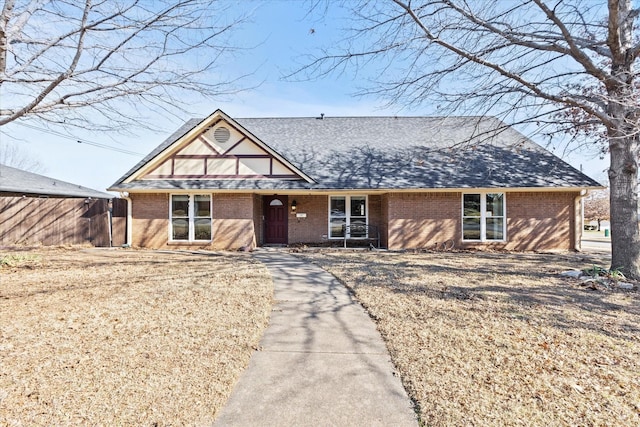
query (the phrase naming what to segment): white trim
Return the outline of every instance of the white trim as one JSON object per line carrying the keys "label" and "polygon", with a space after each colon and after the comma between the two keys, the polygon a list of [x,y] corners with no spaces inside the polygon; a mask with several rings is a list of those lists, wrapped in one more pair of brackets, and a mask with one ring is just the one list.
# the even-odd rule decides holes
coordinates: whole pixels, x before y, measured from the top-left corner
{"label": "white trim", "polygon": [[[463,192],[461,195],[461,236],[463,242],[474,242],[491,243],[495,242],[502,243],[507,242],[507,192],[493,191],[473,191]],[[464,208],[464,199],[465,195],[480,195],[480,239],[464,239],[464,218],[479,218],[477,217],[473,217],[465,216]],[[503,198],[502,206],[503,210],[503,215],[499,216],[487,215],[486,202],[486,196],[489,194],[501,194]],[[502,218],[502,239],[486,239],[486,224],[488,218]]]}
{"label": "white trim", "polygon": [[[470,188],[443,188],[435,189],[431,188],[411,189],[395,189],[391,188],[375,189],[358,189],[357,191],[371,195],[379,194],[402,193],[482,193],[484,192],[492,193],[545,192],[574,192],[578,193],[584,190],[595,190],[604,189],[607,187],[550,187],[528,188]],[[286,189],[282,188],[278,189],[226,189],[213,188],[209,189],[202,189],[217,193],[246,193],[266,195],[272,194],[276,191],[284,192],[288,195],[336,195],[345,194],[349,195],[353,193],[355,189]],[[123,191],[131,193],[170,193],[174,194],[183,193],[192,193],[193,189],[145,189],[139,188],[121,189],[117,188],[109,188],[108,191]]]}
{"label": "white trim", "polygon": [[[195,193],[175,193],[169,194],[169,212],[168,243],[210,243],[213,239],[213,197],[211,193]],[[188,211],[187,215],[188,229],[188,239],[173,239],[173,196],[188,196]],[[195,196],[205,196],[209,198],[209,210],[210,216],[208,217],[210,221],[210,239],[201,240],[195,240],[195,220],[206,218],[204,217],[200,217],[196,218],[195,213]]]}
{"label": "white trim", "polygon": [[[328,194],[328,225],[327,240],[343,240],[345,236],[339,236],[333,237],[331,234],[331,197],[343,197],[345,200],[345,225],[350,225],[351,197],[364,197],[365,201],[365,215],[364,217],[366,226],[369,224],[369,205],[368,200],[369,196],[367,194],[356,193],[352,193],[348,194]],[[346,237],[351,238],[350,235]]]}

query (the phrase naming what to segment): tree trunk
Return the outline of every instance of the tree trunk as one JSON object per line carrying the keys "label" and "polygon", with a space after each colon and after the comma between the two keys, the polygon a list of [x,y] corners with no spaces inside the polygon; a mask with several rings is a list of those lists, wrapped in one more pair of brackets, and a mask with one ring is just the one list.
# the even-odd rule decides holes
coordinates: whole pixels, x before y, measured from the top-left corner
{"label": "tree trunk", "polygon": [[609,14],[607,43],[611,52],[611,76],[605,83],[608,95],[607,112],[611,120],[607,126],[610,156],[609,178],[610,182],[610,205],[612,252],[612,269],[619,269],[630,279],[640,280],[640,235],[638,223],[638,156],[640,152],[640,138],[638,134],[640,115],[635,94],[635,87],[633,66],[637,55],[635,51],[633,31],[635,18],[631,0],[608,0]]}
{"label": "tree trunk", "polygon": [[612,256],[611,268],[621,270],[627,278],[640,280],[640,235],[638,223],[638,161],[637,157],[638,145],[638,137],[626,135],[619,138],[612,137],[610,129],[610,137],[612,141],[610,145],[610,167],[609,171],[610,193]]}

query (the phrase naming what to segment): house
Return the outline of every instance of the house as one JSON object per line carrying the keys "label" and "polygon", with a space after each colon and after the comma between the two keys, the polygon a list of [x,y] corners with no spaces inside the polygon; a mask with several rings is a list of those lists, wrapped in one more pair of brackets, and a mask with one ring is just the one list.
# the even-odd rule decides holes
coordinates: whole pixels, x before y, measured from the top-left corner
{"label": "house", "polygon": [[0,164],[0,246],[41,244],[48,245],[91,244],[95,246],[109,246],[111,242],[109,211],[109,205],[112,195],[37,174]]}
{"label": "house", "polygon": [[587,191],[602,186],[494,117],[335,117],[234,119],[219,110],[204,119],[191,119],[108,189],[121,192],[129,201],[128,242],[134,246],[155,248],[192,247],[233,249],[275,244],[341,244],[346,237],[354,241],[366,238],[373,228],[380,234],[381,245],[390,249],[431,248],[440,242],[453,241],[457,248],[483,248],[517,250],[579,250],[582,229],[580,203]]}

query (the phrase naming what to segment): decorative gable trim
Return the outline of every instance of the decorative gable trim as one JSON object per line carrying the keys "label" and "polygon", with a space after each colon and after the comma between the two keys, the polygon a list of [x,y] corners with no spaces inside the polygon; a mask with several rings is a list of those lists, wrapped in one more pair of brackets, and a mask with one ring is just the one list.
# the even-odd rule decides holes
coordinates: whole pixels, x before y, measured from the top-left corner
{"label": "decorative gable trim", "polygon": [[[143,180],[224,179],[303,179],[309,183],[314,181],[277,152],[249,132],[220,110],[218,110],[178,138],[124,180],[123,184]],[[225,126],[221,127],[222,122]]]}

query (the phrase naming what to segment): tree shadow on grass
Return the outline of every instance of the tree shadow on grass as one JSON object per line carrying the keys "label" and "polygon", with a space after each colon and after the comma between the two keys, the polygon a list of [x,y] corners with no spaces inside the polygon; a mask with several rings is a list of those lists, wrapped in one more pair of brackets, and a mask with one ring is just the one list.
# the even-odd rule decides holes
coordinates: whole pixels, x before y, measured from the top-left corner
{"label": "tree shadow on grass", "polygon": [[577,328],[593,331],[628,341],[633,335],[640,336],[640,323],[629,319],[634,318],[640,320],[640,294],[636,291],[626,291],[615,288],[592,290],[580,284],[579,280],[559,276],[562,270],[588,268],[594,265],[606,265],[606,257],[595,254],[470,253],[428,253],[424,254],[406,254],[384,257],[352,257],[332,260],[326,258],[320,262],[329,269],[330,263],[340,263],[342,269],[349,265],[347,272],[342,279],[357,292],[361,289],[369,287],[383,288],[387,292],[409,296],[418,299],[424,298],[463,304],[459,309],[482,310],[496,310],[504,314],[506,321],[514,316],[523,320],[541,322],[562,330]]}

